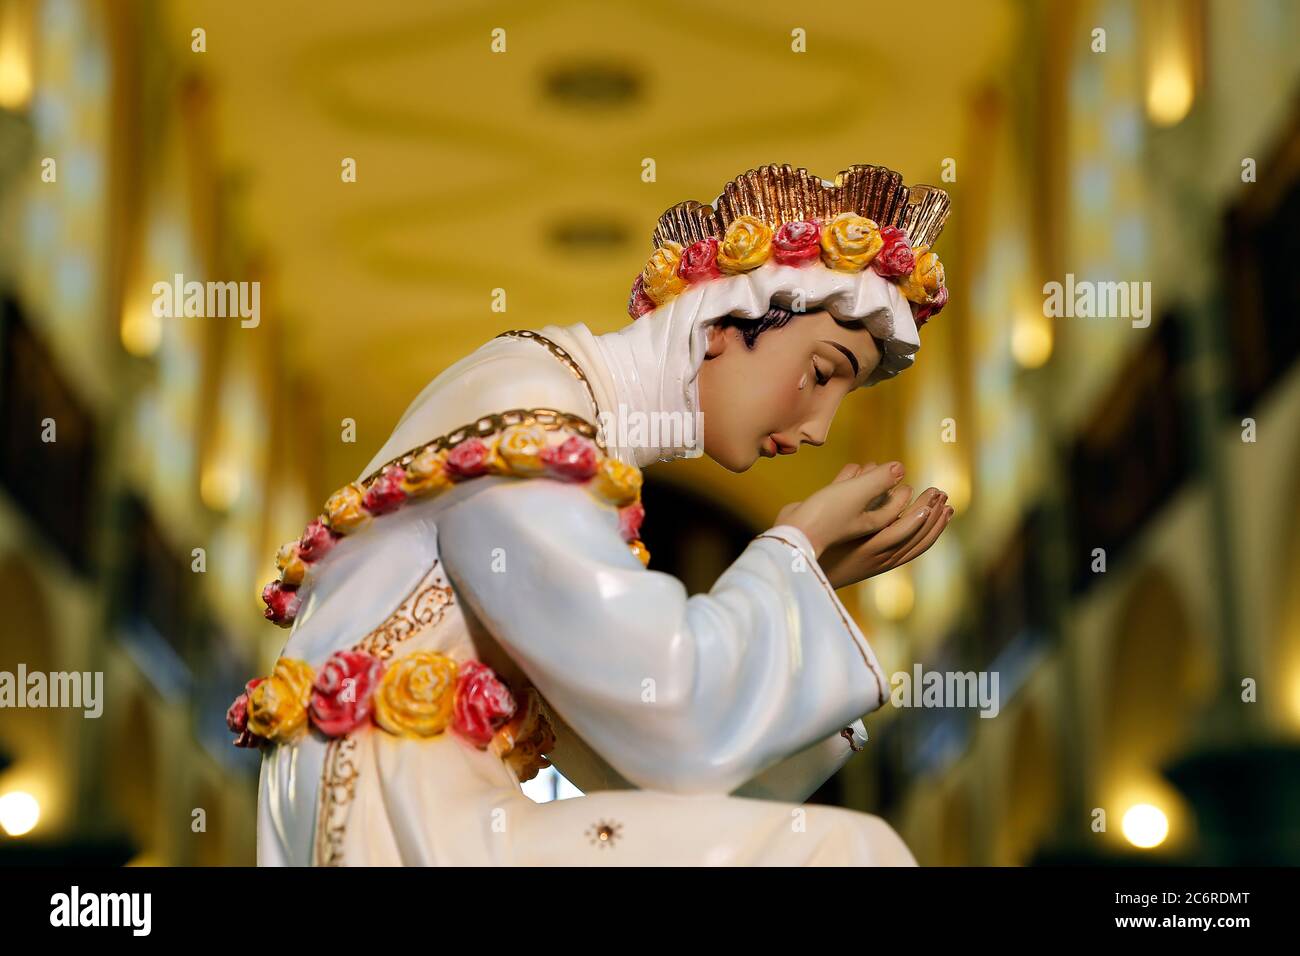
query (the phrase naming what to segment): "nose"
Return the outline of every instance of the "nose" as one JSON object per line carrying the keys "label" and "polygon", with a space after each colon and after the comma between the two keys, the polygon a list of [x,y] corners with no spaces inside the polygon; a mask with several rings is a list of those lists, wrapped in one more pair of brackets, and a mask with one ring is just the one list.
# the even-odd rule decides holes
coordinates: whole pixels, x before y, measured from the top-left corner
{"label": "nose", "polygon": [[801,443],[806,443],[815,446],[822,446],[827,439],[830,426],[829,418],[825,423],[816,421],[806,424],[801,430]]}

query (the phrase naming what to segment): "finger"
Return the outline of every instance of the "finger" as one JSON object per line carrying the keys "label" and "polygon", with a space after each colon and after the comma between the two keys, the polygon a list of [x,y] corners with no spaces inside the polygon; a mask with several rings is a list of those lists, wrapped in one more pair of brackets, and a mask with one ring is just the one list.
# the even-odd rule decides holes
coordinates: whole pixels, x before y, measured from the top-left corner
{"label": "finger", "polygon": [[922,538],[897,557],[893,566],[899,566],[913,560],[932,546],[952,519],[953,515],[948,506],[942,506],[935,509],[938,519],[925,533]]}
{"label": "finger", "polygon": [[855,477],[861,472],[861,466],[855,463],[847,463],[841,469],[831,483],[835,483]]}
{"label": "finger", "polygon": [[884,493],[868,505],[855,527],[855,532],[863,536],[874,535],[898,520],[912,499],[912,489],[910,485],[900,484],[893,489]]}
{"label": "finger", "polygon": [[937,506],[930,504],[931,494],[923,493],[902,512],[899,518],[874,536],[872,542],[877,552],[885,555],[895,550],[921,531],[934,515]]}
{"label": "finger", "polygon": [[904,470],[900,463],[894,462],[887,465],[861,470],[858,475],[841,482],[845,494],[852,494],[859,497],[861,502],[859,506],[861,510],[868,510],[869,505],[902,480]]}
{"label": "finger", "polygon": [[894,567],[904,563],[904,555],[922,542],[944,518],[948,509],[948,496],[942,492],[937,492],[930,502],[930,514],[914,534],[901,541],[883,556]]}

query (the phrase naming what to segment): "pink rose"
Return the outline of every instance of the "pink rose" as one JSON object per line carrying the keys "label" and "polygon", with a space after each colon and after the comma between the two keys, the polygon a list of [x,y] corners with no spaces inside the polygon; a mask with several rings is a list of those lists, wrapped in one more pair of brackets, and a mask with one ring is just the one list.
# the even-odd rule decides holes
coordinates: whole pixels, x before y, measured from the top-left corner
{"label": "pink rose", "polygon": [[482,750],[491,740],[497,727],[513,716],[516,706],[508,689],[488,666],[476,661],[469,661],[460,665],[454,702],[453,730]]}
{"label": "pink rose", "polygon": [[389,465],[370,485],[363,496],[362,503],[363,508],[372,515],[382,515],[395,510],[404,502],[406,495],[400,485],[405,473],[403,468],[397,465]]}
{"label": "pink rose", "polygon": [[914,254],[903,230],[892,226],[880,228],[880,236],[883,242],[883,246],[871,263],[871,267],[882,276],[891,278],[910,275],[916,266]]}
{"label": "pink rose", "polygon": [[332,655],[324,664],[314,680],[310,704],[310,715],[314,726],[328,737],[340,737],[350,732],[366,720],[370,715],[373,688],[382,675],[385,666],[380,659],[363,651],[341,650]]}
{"label": "pink rose", "polygon": [[267,606],[264,613],[267,620],[281,627],[289,627],[297,615],[301,602],[296,586],[289,586],[275,580],[264,587],[261,597]]}
{"label": "pink rose", "polygon": [[779,265],[798,266],[807,264],[820,258],[820,224],[814,220],[787,222],[781,225],[772,239],[773,258]]}
{"label": "pink rose", "polygon": [[717,264],[719,241],[711,237],[692,243],[682,254],[677,271],[678,276],[690,284],[721,277],[722,273]]}
{"label": "pink rose", "polygon": [[634,320],[655,309],[655,304],[644,290],[644,280],[642,275],[638,274],[633,284],[628,301],[628,310],[630,317]]}
{"label": "pink rose", "polygon": [[309,564],[318,561],[333,548],[340,536],[331,531],[320,518],[315,518],[306,528],[299,541],[297,551],[299,558]]}
{"label": "pink rose", "polygon": [[487,445],[478,438],[472,438],[458,444],[448,452],[445,465],[447,474],[454,480],[461,480],[481,476],[487,472],[491,453]]}
{"label": "pink rose", "polygon": [[916,324],[918,329],[924,325],[928,318],[941,312],[948,300],[949,294],[946,286],[941,286],[935,295],[932,303],[918,306],[915,314]]}
{"label": "pink rose", "polygon": [[620,509],[618,513],[620,533],[626,543],[638,539],[645,512],[642,503],[638,500]]}
{"label": "pink rose", "polygon": [[583,481],[592,477],[595,473],[597,465],[596,449],[590,441],[580,436],[571,436],[558,446],[548,447],[541,454],[542,462],[551,476],[565,481]]}
{"label": "pink rose", "polygon": [[245,691],[238,696],[228,709],[226,717],[227,725],[231,732],[237,735],[233,745],[243,748],[253,748],[258,746],[265,740],[247,730],[247,712],[249,695],[265,678],[255,678],[246,683]]}

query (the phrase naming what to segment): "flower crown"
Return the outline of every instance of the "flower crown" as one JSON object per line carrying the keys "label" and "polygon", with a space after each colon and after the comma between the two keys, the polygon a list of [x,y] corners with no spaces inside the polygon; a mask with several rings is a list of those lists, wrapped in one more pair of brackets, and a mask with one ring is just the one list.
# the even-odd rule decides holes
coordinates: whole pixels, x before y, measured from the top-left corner
{"label": "flower crown", "polygon": [[943,265],[930,249],[942,230],[951,206],[945,191],[926,185],[905,186],[899,173],[880,166],[856,165],[838,173],[833,185],[787,164],[761,166],[730,181],[712,207],[689,199],[663,212],[652,238],[655,250],[632,286],[627,308],[634,321],[697,283],[745,273],[771,262],[797,268],[819,260],[829,269],[853,273],[869,268],[895,282],[909,302],[918,328],[945,306],[948,299]]}

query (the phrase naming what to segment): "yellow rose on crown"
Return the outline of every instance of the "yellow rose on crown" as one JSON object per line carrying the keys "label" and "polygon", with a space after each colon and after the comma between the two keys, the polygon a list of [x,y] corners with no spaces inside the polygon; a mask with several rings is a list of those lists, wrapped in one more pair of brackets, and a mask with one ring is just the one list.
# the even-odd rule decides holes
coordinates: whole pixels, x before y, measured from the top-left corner
{"label": "yellow rose on crown", "polygon": [[772,252],[773,229],[766,222],[751,215],[741,215],[730,223],[718,248],[717,263],[722,272],[733,275],[751,271],[767,262]]}
{"label": "yellow rose on crown", "polygon": [[655,250],[644,268],[642,275],[645,293],[656,305],[662,303],[683,291],[686,287],[686,282],[677,274],[683,249],[682,244],[669,240]]}
{"label": "yellow rose on crown", "polygon": [[868,266],[883,247],[884,242],[876,222],[868,218],[849,212],[837,214],[823,229],[821,237],[822,261],[830,269],[845,272],[858,272]]}
{"label": "yellow rose on crown", "polygon": [[933,303],[940,290],[945,284],[945,273],[944,268],[937,255],[929,251],[929,247],[922,245],[915,249],[916,264],[913,272],[899,283],[900,290],[905,298],[912,302],[924,305]]}

